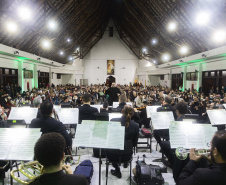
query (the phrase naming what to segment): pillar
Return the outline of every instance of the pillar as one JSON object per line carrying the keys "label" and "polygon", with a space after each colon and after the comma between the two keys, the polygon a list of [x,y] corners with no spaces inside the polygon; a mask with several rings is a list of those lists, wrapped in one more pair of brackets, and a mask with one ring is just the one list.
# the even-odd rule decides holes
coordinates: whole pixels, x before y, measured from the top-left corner
{"label": "pillar", "polygon": [[33,68],[34,78],[33,76],[34,80],[34,88],[38,88],[38,73],[37,64],[34,64]]}
{"label": "pillar", "polygon": [[199,63],[198,75],[197,84],[197,91],[199,91],[199,87],[201,87],[202,83],[202,63]]}
{"label": "pillar", "polygon": [[52,76],[53,76],[52,72],[52,68],[50,66],[49,69],[49,83],[51,87],[52,81]]}
{"label": "pillar", "polygon": [[170,69],[169,78],[168,76],[169,85],[170,90],[172,87],[172,69]]}
{"label": "pillar", "polygon": [[22,61],[18,61],[18,83],[22,89],[22,93],[24,90],[24,79],[23,76],[24,78],[23,73],[23,62]]}
{"label": "pillar", "polygon": [[184,89],[187,88],[186,74],[187,72],[187,66],[183,66],[183,87],[182,91],[186,90]]}

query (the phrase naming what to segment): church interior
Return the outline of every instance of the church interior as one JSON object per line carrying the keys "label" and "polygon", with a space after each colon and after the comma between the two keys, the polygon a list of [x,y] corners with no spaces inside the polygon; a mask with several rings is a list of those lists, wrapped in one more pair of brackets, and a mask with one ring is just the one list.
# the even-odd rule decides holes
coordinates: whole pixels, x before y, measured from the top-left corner
{"label": "church interior", "polygon": [[[226,117],[226,0],[0,0],[0,183],[14,185],[24,184],[39,185],[53,184],[82,185],[130,185],[156,184],[175,185],[226,185],[226,130],[225,132]],[[93,164],[88,167],[83,162]]]}

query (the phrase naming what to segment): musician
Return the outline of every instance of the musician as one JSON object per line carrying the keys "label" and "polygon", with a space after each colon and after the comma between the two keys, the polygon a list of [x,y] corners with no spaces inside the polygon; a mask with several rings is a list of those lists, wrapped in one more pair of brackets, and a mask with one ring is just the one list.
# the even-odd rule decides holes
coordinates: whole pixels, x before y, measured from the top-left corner
{"label": "musician", "polygon": [[178,185],[225,185],[226,183],[226,134],[226,130],[222,130],[224,131],[220,131],[216,132],[212,139],[211,146],[210,154],[207,158],[212,162],[212,166],[207,168],[199,168],[198,169],[197,164],[203,156],[197,156],[194,151],[196,150],[194,148],[190,150],[190,160],[186,166],[185,166],[178,179],[177,184]]}
{"label": "musician", "polygon": [[[167,96],[166,96],[162,107],[157,108],[157,112],[172,111],[174,116],[175,120],[177,119],[176,111],[175,107],[171,106],[172,98],[173,97]],[[154,138],[156,139],[157,143],[159,143],[161,147],[161,138],[163,136],[168,138],[169,136],[169,130],[167,129],[163,129],[161,130],[155,130],[154,133]]]}
{"label": "musician", "polygon": [[[138,139],[139,135],[139,125],[130,118],[134,115],[134,110],[132,106],[130,105],[125,105],[122,111],[123,116],[120,118],[115,118],[110,121],[120,121],[122,126],[125,126],[125,143],[127,143],[128,145],[125,144],[125,148],[128,147],[129,149],[129,143],[131,148],[136,146],[137,144]],[[133,152],[129,150],[128,149],[127,153],[123,153],[121,156],[121,162],[124,163],[124,167],[125,169],[128,165],[128,164],[123,162],[130,160],[132,156]],[[123,177],[122,176],[120,169],[119,164],[115,162],[113,162],[112,165],[115,169],[116,170],[111,170],[111,174],[119,178]],[[118,154],[114,152],[116,151],[114,150],[107,150],[107,157],[112,161],[117,161],[119,158]]]}
{"label": "musician", "polygon": [[38,177],[29,184],[32,185],[57,185],[55,184],[64,185],[88,185],[88,183],[86,177],[81,175],[74,175],[69,165],[62,165],[63,160],[65,155],[64,151],[66,144],[64,139],[61,134],[52,132],[53,133],[49,133],[42,135],[42,137],[37,141],[34,149],[35,157],[38,161],[38,162],[44,166],[44,174]]}
{"label": "musician", "polygon": [[[172,150],[170,145],[170,141],[162,141],[160,147],[161,145],[162,154],[164,154],[168,159],[168,161],[164,161],[164,164],[169,167],[172,168],[174,163],[174,150]],[[176,105],[176,109],[177,119],[176,121],[183,121],[184,118],[184,114],[186,114],[188,109],[186,103],[183,101],[181,101]],[[175,164],[174,166],[176,166]]]}
{"label": "musician", "polygon": [[82,120],[95,120],[95,116],[94,113],[98,112],[98,109],[90,106],[91,100],[91,96],[90,94],[86,94],[84,95],[83,96],[83,106],[78,107],[79,111],[79,122],[81,125]]}
{"label": "musician", "polygon": [[33,99],[33,104],[34,108],[38,108],[38,110],[36,118],[41,118],[41,113],[40,106],[42,102],[42,100],[40,96],[37,97]]}
{"label": "musician", "polygon": [[147,118],[147,113],[146,109],[148,102],[146,101],[143,102],[143,107],[139,115],[140,116],[139,123],[138,121],[140,129],[142,127],[142,123],[143,124],[145,128],[149,128],[150,124],[150,118]]}
{"label": "musician", "polygon": [[108,101],[110,106],[112,106],[113,102],[117,102],[118,101],[118,97],[121,93],[119,89],[119,88],[116,87],[115,83],[112,83],[112,86],[108,89],[106,90],[105,94],[108,95],[109,95]]}
{"label": "musician", "polygon": [[119,101],[119,106],[116,108],[119,109],[121,111],[124,107],[126,105],[126,101],[127,99],[125,94],[124,93],[120,96]]}
{"label": "musician", "polygon": [[51,132],[56,132],[61,134],[65,139],[67,146],[71,146],[72,144],[72,140],[69,136],[62,122],[58,121],[53,118],[52,119],[53,109],[53,105],[52,103],[48,101],[44,101],[41,105],[40,107],[41,113],[41,118],[32,119],[30,127],[33,128],[41,128],[42,135],[43,134]]}

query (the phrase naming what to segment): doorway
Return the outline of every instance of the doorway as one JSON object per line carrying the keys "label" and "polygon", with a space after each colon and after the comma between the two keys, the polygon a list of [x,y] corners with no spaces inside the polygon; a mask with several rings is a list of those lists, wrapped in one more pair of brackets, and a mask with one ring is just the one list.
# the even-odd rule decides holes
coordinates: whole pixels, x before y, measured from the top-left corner
{"label": "doorway", "polygon": [[112,83],[115,83],[115,77],[111,76],[108,76],[106,79],[106,85],[110,87],[111,87]]}

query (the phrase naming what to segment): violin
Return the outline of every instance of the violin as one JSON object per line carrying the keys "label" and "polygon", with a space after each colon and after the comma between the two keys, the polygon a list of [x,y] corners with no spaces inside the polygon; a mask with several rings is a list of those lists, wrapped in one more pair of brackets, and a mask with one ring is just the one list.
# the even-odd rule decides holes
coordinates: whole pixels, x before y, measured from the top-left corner
{"label": "violin", "polygon": [[[52,101],[52,100],[50,96],[49,91],[47,91],[46,94],[46,100],[47,100],[53,104]],[[55,109],[53,107],[53,111],[54,117],[57,121],[59,121],[59,117]]]}

